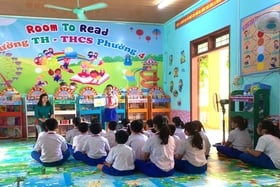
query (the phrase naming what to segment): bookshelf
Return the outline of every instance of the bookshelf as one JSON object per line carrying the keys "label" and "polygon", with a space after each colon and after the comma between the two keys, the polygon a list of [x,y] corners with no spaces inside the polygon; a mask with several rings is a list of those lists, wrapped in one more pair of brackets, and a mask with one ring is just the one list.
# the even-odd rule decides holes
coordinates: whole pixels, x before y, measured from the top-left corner
{"label": "bookshelf", "polygon": [[65,136],[67,131],[73,128],[72,118],[76,117],[76,98],[73,92],[69,87],[65,86],[61,86],[61,87],[57,89],[54,95],[53,101],[54,113],[55,118],[58,120],[58,133],[64,136]]}
{"label": "bookshelf", "polygon": [[114,86],[113,89],[114,94],[118,96],[118,108],[116,109],[119,121],[120,120],[126,118],[126,100],[125,96],[126,98],[125,94],[122,93],[120,89]]}
{"label": "bookshelf", "polygon": [[149,117],[148,98],[146,95],[144,95],[140,89],[141,88],[135,87],[130,87],[129,89],[128,87],[126,98],[126,106],[127,118],[131,121],[138,119],[143,119],[141,120],[146,121]]}
{"label": "bookshelf", "polygon": [[171,115],[170,117],[171,111],[171,107],[170,103],[171,101],[170,96],[166,95],[162,89],[162,88],[155,86],[157,87],[154,87],[150,88],[148,95],[149,95],[149,114],[150,114],[149,118],[152,119],[155,115],[160,114],[167,117],[169,121],[171,119]]}
{"label": "bookshelf", "polygon": [[89,86],[88,86],[81,88],[81,89],[79,93],[78,100],[77,113],[78,115],[82,120],[83,121],[91,122],[93,120],[98,120],[101,124],[102,120],[102,114],[103,108],[105,104],[105,98],[99,95],[98,94],[94,88]]}
{"label": "bookshelf", "polygon": [[0,139],[19,139],[24,138],[26,137],[26,133],[25,128],[23,122],[23,104],[21,96],[14,88],[9,87],[4,89],[0,92]]}
{"label": "bookshelf", "polygon": [[24,110],[25,116],[26,130],[26,134],[27,138],[36,138],[37,134],[36,126],[36,120],[37,120],[35,116],[34,107],[37,105],[41,94],[46,93],[46,91],[41,87],[35,86],[33,87],[32,87],[26,96],[24,102],[24,106],[25,106]]}

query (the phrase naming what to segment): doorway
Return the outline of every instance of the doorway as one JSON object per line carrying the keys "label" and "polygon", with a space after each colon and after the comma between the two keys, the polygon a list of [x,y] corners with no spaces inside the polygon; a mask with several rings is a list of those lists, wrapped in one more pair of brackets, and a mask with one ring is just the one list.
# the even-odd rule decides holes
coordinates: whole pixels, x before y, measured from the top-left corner
{"label": "doorway", "polygon": [[221,141],[224,135],[223,130],[228,131],[228,104],[223,105],[226,109],[222,111],[220,100],[229,98],[229,70],[230,66],[229,61],[229,27],[223,29],[191,42],[192,55],[191,64],[191,120],[200,120],[206,129],[212,131],[219,132],[219,134],[216,141]]}

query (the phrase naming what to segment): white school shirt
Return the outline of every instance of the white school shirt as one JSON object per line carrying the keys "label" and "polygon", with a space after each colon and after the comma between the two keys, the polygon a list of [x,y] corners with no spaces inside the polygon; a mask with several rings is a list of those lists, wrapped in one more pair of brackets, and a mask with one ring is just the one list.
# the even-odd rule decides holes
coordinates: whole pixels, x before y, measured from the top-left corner
{"label": "white school shirt", "polygon": [[173,137],[175,141],[175,152],[176,154],[176,150],[179,149],[180,146],[182,141],[184,140],[181,140],[178,136],[174,134]]}
{"label": "white school shirt", "polygon": [[83,147],[82,148],[82,152],[85,152],[89,158],[98,159],[102,157],[107,155],[107,151],[108,153],[110,149],[110,146],[108,140],[102,136],[98,134],[99,135],[92,135],[86,139],[86,141]]}
{"label": "white school shirt", "polygon": [[68,143],[73,144],[73,138],[77,135],[81,134],[77,127],[75,127],[72,129],[67,131],[66,133],[66,137],[65,138]]}
{"label": "white school shirt", "polygon": [[232,143],[232,146],[233,148],[243,152],[245,151],[247,147],[250,148],[252,147],[252,140],[250,135],[247,129],[246,129],[242,131],[238,128],[236,128],[229,132],[229,134],[228,141]]}
{"label": "white school shirt", "polygon": [[135,158],[138,159],[143,160],[144,158],[144,152],[142,150],[143,145],[144,145],[148,138],[147,136],[141,133],[136,133],[138,134],[132,133],[129,137],[127,143],[126,141],[126,145],[130,146],[134,151],[135,153]]}
{"label": "white school shirt", "polygon": [[184,131],[184,129],[180,128],[176,128],[174,135],[177,135],[181,140],[185,140],[186,139],[186,135]]}
{"label": "white school shirt", "polygon": [[113,165],[112,166],[113,168],[118,170],[121,171],[133,170],[135,168],[134,163],[135,157],[134,152],[131,147],[128,146],[124,144],[118,144],[111,149],[106,159],[106,162]]}
{"label": "white school shirt", "polygon": [[59,161],[59,160],[63,159],[63,155],[62,152],[67,150],[68,149],[66,141],[64,137],[58,134],[54,131],[49,131],[44,133],[43,133],[39,136],[35,145],[33,149],[35,151],[41,152],[40,160],[43,162],[47,163]]}
{"label": "white school shirt", "polygon": [[115,140],[115,131],[109,130],[105,133],[101,135],[106,138],[106,140],[107,138],[110,146],[110,148],[111,148],[115,146],[116,145],[117,145],[116,141]]}
{"label": "white school shirt", "polygon": [[259,137],[255,150],[262,152],[268,156],[272,161],[276,168],[280,169],[280,140],[279,138],[269,134],[266,134]]}
{"label": "white school shirt", "polygon": [[143,132],[148,138],[155,135],[154,131],[153,133],[152,130],[153,129],[148,129],[148,130]]}
{"label": "white school shirt", "polygon": [[150,153],[150,159],[152,163],[153,163],[162,170],[165,171],[169,171],[174,168],[174,157],[175,145],[175,141],[173,137],[171,136],[169,136],[168,140],[168,144],[164,145],[165,144],[161,144],[161,139],[160,139],[158,134],[155,134],[155,135],[149,138],[145,143],[142,149],[143,152]]}
{"label": "white school shirt", "polygon": [[[111,108],[111,104],[112,105],[118,104],[118,97],[114,94],[110,94],[112,95],[106,95],[105,99],[106,105],[105,107],[107,108]],[[109,102],[111,99],[111,103]],[[110,100],[109,98],[110,96]]]}
{"label": "white school shirt", "polygon": [[200,167],[206,164],[207,162],[205,155],[205,143],[203,139],[203,149],[199,149],[195,147],[192,147],[192,142],[191,144],[192,136],[189,136],[186,140],[185,139],[178,150],[177,154],[183,155],[182,160],[186,160],[193,165],[197,167]]}
{"label": "white school shirt", "polygon": [[73,145],[74,152],[81,151],[82,151],[82,147],[83,147],[88,137],[89,139],[90,135],[87,133],[84,134],[81,134],[76,136],[73,138],[73,142],[72,147]]}
{"label": "white school shirt", "polygon": [[205,154],[206,156],[209,155],[211,147],[211,144],[208,137],[207,136],[203,131],[200,131],[200,134],[204,141],[205,145]]}

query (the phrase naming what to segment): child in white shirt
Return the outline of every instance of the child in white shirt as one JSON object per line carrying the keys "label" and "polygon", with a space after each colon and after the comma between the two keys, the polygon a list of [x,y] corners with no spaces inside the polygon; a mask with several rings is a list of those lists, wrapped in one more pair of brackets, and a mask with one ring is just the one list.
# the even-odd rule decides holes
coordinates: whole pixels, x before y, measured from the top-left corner
{"label": "child in white shirt", "polygon": [[190,174],[197,174],[204,173],[207,169],[207,161],[205,155],[205,143],[203,139],[197,129],[195,124],[193,122],[189,122],[185,124],[185,132],[188,137],[181,145],[175,155],[175,169],[182,172]]}
{"label": "child in white shirt", "polygon": [[117,176],[132,175],[134,172],[135,167],[134,164],[135,157],[134,152],[131,147],[130,147],[125,144],[127,141],[129,136],[127,132],[123,130],[118,130],[115,135],[116,141],[119,144],[117,145],[111,149],[108,155],[104,164],[101,164],[97,165],[97,168],[107,174]]}
{"label": "child in white shirt", "polygon": [[154,133],[156,132],[153,126],[153,120],[152,119],[148,119],[146,122],[147,126],[147,130],[143,132],[146,136],[150,137],[156,134]]}
{"label": "child in white shirt", "polygon": [[146,175],[152,177],[166,177],[174,175],[174,157],[175,143],[174,138],[170,135],[170,131],[165,117],[161,115],[156,115],[153,119],[154,127],[156,131],[156,134],[148,139],[145,143],[142,149],[144,153],[144,160],[137,159],[135,162],[135,167],[140,171]]}
{"label": "child in white shirt", "polygon": [[73,139],[75,136],[80,134],[80,131],[78,130],[78,126],[81,122],[80,118],[79,117],[75,117],[74,119],[73,117],[73,121],[72,119],[74,126],[74,128],[66,132],[66,136],[65,138],[68,143],[72,145],[73,143]]}
{"label": "child in white shirt", "polygon": [[244,153],[245,150],[252,147],[252,139],[249,133],[247,128],[248,124],[248,121],[241,116],[234,116],[231,120],[231,125],[233,129],[233,130],[230,131],[229,136],[227,142],[226,141],[224,145],[218,145],[216,148],[219,154],[222,154],[227,156],[231,158],[235,158],[239,159],[240,154]]}
{"label": "child in white shirt", "polygon": [[191,122],[195,125],[195,126],[198,131],[203,139],[205,143],[205,155],[207,159],[209,156],[210,151],[211,147],[211,143],[210,143],[209,139],[206,134],[205,131],[203,124],[202,125],[201,121],[197,120],[195,120]]}
{"label": "child in white shirt", "polygon": [[175,154],[180,145],[182,140],[176,135],[175,136],[176,126],[172,124],[169,124],[168,126],[170,130],[171,135],[170,133],[170,135],[174,138],[175,142]]}
{"label": "child in white shirt", "polygon": [[104,162],[108,152],[109,152],[110,148],[110,147],[109,143],[107,139],[100,135],[100,133],[102,129],[101,125],[98,121],[90,125],[90,130],[92,134],[87,138],[85,143],[82,148],[81,151],[77,151],[75,155],[77,159],[82,161],[87,164],[92,166],[96,166],[96,165]]}
{"label": "child in white shirt", "polygon": [[148,137],[142,133],[143,129],[143,125],[142,121],[138,120],[134,120],[133,122],[132,120],[130,127],[131,131],[131,135],[129,137],[127,143],[126,141],[126,145],[130,146],[133,150],[134,150],[136,159],[140,159],[143,160],[144,158],[144,154],[142,150],[142,148],[145,142],[147,141]]}
{"label": "child in white shirt", "polygon": [[260,167],[270,169],[280,169],[280,135],[279,128],[275,125],[274,125],[272,121],[268,120],[264,120],[258,124],[257,132],[260,136],[257,143],[256,148],[254,149],[247,148],[244,153],[240,155],[240,159],[244,162],[250,164]]}
{"label": "child in white shirt", "polygon": [[80,134],[74,137],[73,139],[73,143],[72,148],[70,152],[71,152],[74,158],[78,160],[78,157],[76,157],[76,153],[79,151],[81,152],[84,145],[88,137],[90,137],[90,135],[88,133],[88,128],[89,124],[85,122],[83,122],[78,125],[78,129],[80,133]]}
{"label": "child in white shirt", "polygon": [[184,124],[180,117],[178,116],[176,116],[172,118],[172,121],[176,127],[176,130],[174,134],[178,136],[181,140],[185,140],[186,138],[186,136],[184,130]]}
{"label": "child in white shirt", "polygon": [[111,121],[108,123],[107,132],[101,135],[103,136],[108,139],[108,140],[110,147],[111,148],[115,146],[116,144],[117,146],[116,140],[115,142],[115,137],[116,129],[117,125],[118,125],[116,121]]}
{"label": "child in white shirt", "polygon": [[45,121],[45,125],[48,130],[49,131],[44,133],[38,137],[37,142],[36,142],[32,152],[31,155],[32,158],[40,163],[44,166],[57,166],[62,164],[68,159],[70,155],[65,138],[55,132],[55,128],[56,130],[58,126],[58,124],[57,120],[53,118],[50,118]]}

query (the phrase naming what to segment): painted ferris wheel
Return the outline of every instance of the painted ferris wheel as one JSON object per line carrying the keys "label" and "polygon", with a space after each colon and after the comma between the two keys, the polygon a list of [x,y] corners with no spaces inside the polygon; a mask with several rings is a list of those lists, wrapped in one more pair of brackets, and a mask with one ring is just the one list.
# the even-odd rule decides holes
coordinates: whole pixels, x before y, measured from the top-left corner
{"label": "painted ferris wheel", "polygon": [[13,54],[9,52],[2,52],[4,51],[0,52],[0,90],[1,90],[8,87],[12,87],[12,83],[16,80],[18,80],[19,76],[22,74],[22,70],[21,61],[19,61],[17,57],[13,56]]}

